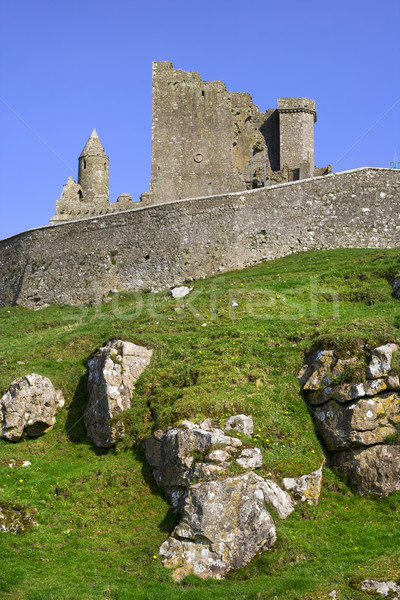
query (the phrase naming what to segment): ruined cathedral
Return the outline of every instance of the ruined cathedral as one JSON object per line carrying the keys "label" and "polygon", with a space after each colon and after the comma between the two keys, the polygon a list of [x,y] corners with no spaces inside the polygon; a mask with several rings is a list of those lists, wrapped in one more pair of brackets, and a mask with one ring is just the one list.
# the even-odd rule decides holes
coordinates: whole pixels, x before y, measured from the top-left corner
{"label": "ruined cathedral", "polygon": [[331,167],[316,168],[314,164],[314,124],[317,120],[315,101],[305,98],[278,98],[276,108],[261,112],[248,93],[229,92],[221,81],[203,81],[197,72],[174,69],[171,62],[153,62],[152,139],[152,154],[150,190],[141,194],[140,203],[134,202],[128,193],[120,194],[116,202],[109,203],[109,160],[95,129],[91,134],[78,160],[78,183],[69,178],[56,202],[56,213],[50,223],[74,220],[187,198],[203,197],[269,186],[313,177],[330,173]]}

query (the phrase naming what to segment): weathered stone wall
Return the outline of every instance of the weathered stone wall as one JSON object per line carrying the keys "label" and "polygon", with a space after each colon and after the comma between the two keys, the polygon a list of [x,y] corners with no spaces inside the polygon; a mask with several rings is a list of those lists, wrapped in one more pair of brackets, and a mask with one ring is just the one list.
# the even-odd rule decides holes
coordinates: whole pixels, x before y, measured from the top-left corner
{"label": "weathered stone wall", "polygon": [[70,176],[62,191],[60,198],[56,200],[56,215],[50,219],[50,223],[63,222],[126,210],[132,208],[132,197],[125,193],[118,197],[117,202],[109,204],[109,160],[94,128],[78,160],[78,184]]}
{"label": "weathered stone wall", "polygon": [[31,307],[51,303],[78,303],[99,299],[113,289],[126,290],[162,289],[185,281],[210,276],[219,272],[242,268],[265,259],[271,259],[298,251],[346,247],[386,248],[400,246],[400,174],[397,170],[365,168],[277,186],[218,196],[183,200],[155,206],[142,207],[124,212],[30,230],[0,242],[0,306],[16,303]]}
{"label": "weathered stone wall", "polygon": [[[268,109],[264,114],[253,102],[249,93],[230,93],[221,81],[203,81],[197,72],[174,69],[172,62],[153,62],[152,139],[152,165],[150,191],[141,195],[144,204],[167,202],[179,199],[238,191],[312,176],[314,165],[314,130],[315,102],[304,98],[278,99],[278,110]],[[311,166],[303,173],[299,172],[302,160]]]}
{"label": "weathered stone wall", "polygon": [[280,147],[280,170],[287,166],[291,169],[297,169],[302,162],[308,163],[310,169],[308,176],[313,176],[314,162],[314,122],[316,122],[316,106],[314,101],[306,98],[279,98],[277,104],[279,115]]}

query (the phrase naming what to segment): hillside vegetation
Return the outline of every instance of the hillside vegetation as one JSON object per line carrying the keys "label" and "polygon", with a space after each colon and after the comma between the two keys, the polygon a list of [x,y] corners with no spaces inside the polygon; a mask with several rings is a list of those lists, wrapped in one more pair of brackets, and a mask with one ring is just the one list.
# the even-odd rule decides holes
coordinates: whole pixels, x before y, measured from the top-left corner
{"label": "hillside vegetation", "polygon": [[[245,599],[318,599],[336,589],[338,600],[370,598],[358,588],[362,578],[398,579],[400,568],[399,492],[384,500],[357,496],[332,472],[325,468],[323,493],[318,507],[302,506],[284,521],[276,519],[278,541],[275,550],[254,559],[249,565],[220,581],[200,580],[192,576],[173,584],[170,571],[163,567],[157,550],[177,521],[155,484],[141,452],[141,441],[153,431],[186,418],[197,419],[212,416],[217,420],[241,412],[253,414],[257,436],[253,443],[261,448],[265,466],[258,472],[276,477],[306,474],[320,467],[324,457],[296,378],[308,350],[319,345],[345,350],[362,340],[370,350],[381,343],[400,342],[400,302],[394,298],[390,281],[400,269],[399,251],[352,249],[298,254],[191,284],[194,288],[190,295],[177,301],[164,294],[119,293],[108,302],[92,307],[50,307],[36,312],[19,307],[0,308],[0,396],[14,379],[29,373],[45,375],[63,392],[67,406],[59,413],[54,429],[39,439],[13,444],[0,440],[0,501],[37,509],[37,527],[18,535],[0,533],[0,598],[16,600]],[[117,337],[154,349],[151,364],[139,379],[134,396],[134,408],[123,414],[128,434],[112,451],[98,450],[86,437],[81,417],[86,401],[86,361],[102,344]],[[7,467],[9,459],[31,461],[31,467]]]}

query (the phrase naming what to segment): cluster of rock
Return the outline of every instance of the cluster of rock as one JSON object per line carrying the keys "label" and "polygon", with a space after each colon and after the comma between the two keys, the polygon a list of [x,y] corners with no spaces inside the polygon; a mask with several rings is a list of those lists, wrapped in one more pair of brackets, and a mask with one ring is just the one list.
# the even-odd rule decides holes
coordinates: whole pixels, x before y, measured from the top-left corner
{"label": "cluster of rock", "polygon": [[388,444],[389,436],[396,436],[400,422],[400,386],[399,377],[391,371],[392,353],[398,350],[396,344],[387,344],[374,349],[369,363],[359,380],[346,383],[339,383],[343,378],[357,363],[357,357],[353,356],[345,359],[338,358],[333,350],[321,350],[309,357],[307,364],[302,367],[299,376],[305,399],[311,411],[316,428],[329,454],[329,466],[335,467],[345,475],[351,485],[360,493],[371,493],[383,496],[400,489],[400,446]]}
{"label": "cluster of rock", "polygon": [[61,390],[56,390],[49,378],[35,374],[30,374],[15,380],[11,383],[7,391],[0,399],[0,437],[15,442],[27,437],[38,437],[52,428],[55,423],[57,411],[64,406],[64,400]]}
{"label": "cluster of rock", "polygon": [[[252,416],[236,415],[226,422],[223,430],[213,426],[211,418],[199,423],[186,420],[181,422],[179,426],[156,432],[145,442],[145,456],[151,467],[157,484],[163,488],[173,507],[179,512],[180,520],[172,533],[160,548],[160,555],[164,557],[164,565],[174,569],[174,578],[179,579],[191,573],[204,578],[208,577],[221,578],[230,570],[242,567],[259,553],[272,548],[276,540],[276,531],[273,519],[265,506],[265,502],[278,513],[280,518],[286,518],[294,509],[296,502],[304,501],[314,504],[318,502],[322,483],[322,469],[301,478],[284,480],[284,486],[293,491],[292,496],[271,479],[265,479],[252,471],[262,466],[262,457],[259,448],[246,446],[235,434],[230,435],[226,432],[253,435]],[[239,467],[243,470],[240,474],[232,475]]]}
{"label": "cluster of rock", "polygon": [[[124,424],[118,421],[110,422],[112,418],[132,406],[132,396],[135,382],[149,363],[153,351],[123,340],[112,340],[99,350],[88,362],[88,393],[89,399],[84,414],[84,421],[88,435],[98,447],[112,447],[124,434]],[[12,381],[7,391],[0,399],[0,437],[15,442],[27,437],[36,438],[47,432],[54,426],[57,412],[64,406],[64,399],[61,390],[56,390],[49,378],[36,374],[30,374]]]}
{"label": "cluster of rock", "polygon": [[113,417],[132,407],[132,396],[135,382],[150,362],[152,354],[152,350],[134,344],[130,342],[119,340],[112,340],[99,350],[88,362],[88,401],[84,414],[84,421],[87,434],[98,447],[111,447],[124,436],[124,425],[122,421],[109,422]]}

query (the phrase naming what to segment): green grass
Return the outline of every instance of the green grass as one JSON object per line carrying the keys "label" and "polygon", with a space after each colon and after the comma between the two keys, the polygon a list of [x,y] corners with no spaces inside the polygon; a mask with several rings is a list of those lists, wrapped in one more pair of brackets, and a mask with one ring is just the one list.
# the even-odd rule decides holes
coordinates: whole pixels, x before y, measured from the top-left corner
{"label": "green grass", "polygon": [[[335,348],[344,355],[363,344],[365,357],[375,345],[391,341],[400,343],[400,303],[393,296],[389,281],[400,268],[400,253],[396,250],[343,250],[299,254],[194,283],[193,293],[177,301],[164,294],[120,293],[111,302],[94,307],[50,307],[36,312],[18,307],[0,308],[0,394],[4,393],[12,380],[28,373],[47,375],[64,394],[66,403],[53,430],[41,438],[12,444],[0,440],[0,499],[37,509],[37,528],[20,535],[0,534],[0,598],[6,600],[91,600],[248,598],[317,599],[336,589],[339,600],[368,598],[357,587],[362,578],[398,578],[400,560],[399,493],[383,501],[355,496],[332,472],[326,470],[323,494],[318,507],[302,506],[285,521],[276,520],[279,540],[275,550],[254,559],[251,564],[221,581],[203,581],[191,576],[179,584],[172,583],[171,574],[154,556],[177,520],[154,484],[141,454],[141,441],[154,430],[185,418],[198,419],[212,415],[218,421],[238,412],[252,413],[261,437],[256,443],[264,454],[263,474],[271,473],[277,478],[309,472],[319,467],[324,457],[295,377],[308,351],[319,344]],[[116,336],[154,349],[152,362],[137,383],[133,408],[123,416],[129,435],[112,451],[99,451],[86,439],[81,417],[86,401],[86,360],[98,347]],[[11,458],[31,460],[32,467],[10,469],[3,463]]]}

